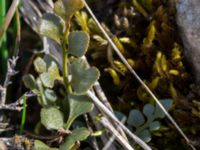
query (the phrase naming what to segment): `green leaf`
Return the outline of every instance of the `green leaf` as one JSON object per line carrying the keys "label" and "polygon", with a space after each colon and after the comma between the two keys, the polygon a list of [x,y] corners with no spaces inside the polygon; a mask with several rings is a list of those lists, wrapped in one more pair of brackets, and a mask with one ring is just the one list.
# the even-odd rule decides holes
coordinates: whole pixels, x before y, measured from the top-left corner
{"label": "green leaf", "polygon": [[64,20],[68,19],[67,18],[67,17],[71,17],[76,11],[78,11],[84,7],[84,5],[82,1],[83,0],[59,0],[55,3],[54,8],[54,12],[58,15],[62,17],[63,17]]}
{"label": "green leaf", "polygon": [[127,119],[126,115],[119,111],[114,111],[115,116],[121,121],[126,121]]}
{"label": "green leaf", "polygon": [[48,89],[46,89],[44,93],[45,94],[45,98],[50,102],[54,103],[57,99],[56,93],[52,90]]}
{"label": "green leaf", "polygon": [[100,75],[100,74],[97,68],[94,67],[88,68],[87,65],[84,60],[78,59],[73,59],[71,62],[71,67],[72,79],[71,84],[73,88],[75,94],[85,94],[93,85],[98,79]]}
{"label": "green leaf", "polygon": [[47,13],[45,14],[44,14],[41,20],[39,27],[39,33],[44,36],[46,36],[54,40],[58,43],[60,44],[61,40],[60,42],[61,37],[63,34],[64,29],[65,25],[64,21],[58,16],[52,13]]}
{"label": "green leaf", "polygon": [[56,63],[52,61],[48,69],[48,72],[52,78],[53,77],[56,81],[57,80],[61,79],[61,76],[60,76],[58,67]]}
{"label": "green leaf", "polygon": [[54,84],[54,76],[46,72],[44,74],[43,72],[40,76],[40,78],[44,86],[48,88],[53,88]]}
{"label": "green leaf", "polygon": [[58,109],[54,107],[49,107],[51,108],[42,108],[41,113],[41,123],[49,130],[57,130],[63,127],[64,124],[63,119],[63,114]]}
{"label": "green leaf", "polygon": [[160,129],[160,122],[156,121],[152,122],[149,126],[150,131],[155,131]]}
{"label": "green leaf", "polygon": [[28,75],[24,75],[23,78],[24,85],[31,90],[33,90],[37,89],[36,81],[33,75],[29,74]]}
{"label": "green leaf", "polygon": [[35,70],[39,73],[47,72],[46,71],[47,69],[45,61],[40,57],[38,57],[34,60],[34,64]]}
{"label": "green leaf", "polygon": [[130,111],[127,122],[128,124],[135,127],[136,128],[140,126],[145,123],[145,119],[141,112],[139,110],[135,109],[134,109]]}
{"label": "green leaf", "polygon": [[69,129],[69,128],[75,119],[81,115],[86,113],[92,111],[93,107],[93,104],[91,100],[88,96],[84,95],[70,95],[68,96],[69,106],[69,116],[66,124],[66,128]]}
{"label": "green leaf", "polygon": [[143,109],[143,113],[147,118],[148,119],[152,118],[154,114],[153,114],[155,110],[154,106],[150,104],[146,104]]}
{"label": "green leaf", "polygon": [[49,148],[50,147],[41,141],[37,140],[35,140],[34,143],[35,150],[48,150]]}
{"label": "green leaf", "polygon": [[[51,54],[45,54],[43,58],[43,59],[45,62],[47,66],[48,69],[50,67],[52,62],[56,63],[57,66],[58,62],[57,64],[58,61],[57,58],[55,58],[57,57]],[[54,54],[55,54],[55,53],[54,52]]]}
{"label": "green leaf", "polygon": [[138,135],[141,139],[147,143],[151,141],[151,135],[149,131],[150,130],[144,130],[140,133],[138,134],[140,135]]}
{"label": "green leaf", "polygon": [[66,10],[64,4],[62,0],[57,0],[54,5],[54,11],[57,15],[61,17],[65,20],[66,20],[68,16],[66,12]]}
{"label": "green leaf", "polygon": [[90,134],[88,130],[85,128],[78,128],[74,130],[73,130],[71,135],[70,135],[66,138],[65,142],[60,148],[60,150],[69,150],[74,146],[76,141],[82,141],[86,139],[89,135]]}
{"label": "green leaf", "polygon": [[59,150],[56,148],[51,148],[47,145],[41,141],[39,140],[35,140],[34,143],[34,149],[37,150]]}
{"label": "green leaf", "polygon": [[77,57],[83,57],[81,56],[85,55],[86,52],[88,48],[89,44],[89,36],[86,32],[80,31],[75,31],[77,32],[72,32],[69,34],[68,41],[68,50],[69,54],[71,54]]}
{"label": "green leaf", "polygon": [[79,128],[77,128],[73,130],[71,136],[70,134],[71,138],[72,138],[77,141],[82,141],[86,139],[90,134],[90,133],[87,128],[83,127]]}
{"label": "green leaf", "polygon": [[[161,102],[161,103],[168,112],[171,107],[172,107],[173,101],[172,99],[164,99],[159,101]],[[156,118],[164,118],[165,116],[165,114],[162,110],[158,105],[159,104],[156,104],[155,117]]]}
{"label": "green leaf", "polygon": [[37,78],[36,82],[39,90],[39,93],[37,98],[40,105],[42,105],[44,107],[48,105],[48,103],[45,98],[44,93],[44,88],[41,80],[39,79],[41,78]]}
{"label": "green leaf", "polygon": [[77,11],[78,11],[84,7],[84,4],[82,0],[62,0],[65,6],[66,12],[70,14],[72,14],[76,12]]}

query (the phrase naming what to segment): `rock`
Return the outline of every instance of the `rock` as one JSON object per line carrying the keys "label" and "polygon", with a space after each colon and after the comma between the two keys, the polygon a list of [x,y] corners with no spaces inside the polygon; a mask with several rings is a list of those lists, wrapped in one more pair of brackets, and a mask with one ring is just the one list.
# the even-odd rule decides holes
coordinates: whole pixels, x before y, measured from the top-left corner
{"label": "rock", "polygon": [[0,141],[0,150],[7,150],[7,147],[3,141]]}
{"label": "rock", "polygon": [[184,54],[191,67],[191,69],[198,84],[199,82],[200,84],[200,0],[176,0],[176,7],[177,11],[176,18],[179,29],[180,34],[184,45]]}

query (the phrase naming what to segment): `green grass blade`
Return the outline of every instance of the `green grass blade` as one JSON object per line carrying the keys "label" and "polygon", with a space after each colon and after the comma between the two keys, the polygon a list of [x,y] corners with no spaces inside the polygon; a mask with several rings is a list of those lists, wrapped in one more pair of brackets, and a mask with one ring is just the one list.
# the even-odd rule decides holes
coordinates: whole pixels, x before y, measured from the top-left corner
{"label": "green grass blade", "polygon": [[23,98],[23,107],[21,119],[20,132],[21,135],[23,133],[26,120],[26,102],[27,98],[25,95]]}
{"label": "green grass blade", "polygon": [[0,24],[1,26],[5,18],[6,10],[6,0],[0,0]]}
{"label": "green grass blade", "polygon": [[[0,38],[0,54],[1,60],[0,58],[1,62],[0,63],[2,64],[1,66],[2,70],[1,68],[2,72],[1,73],[5,74],[6,70],[7,60],[8,53],[7,48],[7,37],[5,33],[3,37],[2,38],[1,40]],[[0,25],[1,27],[5,19],[6,11],[6,0],[0,0]]]}

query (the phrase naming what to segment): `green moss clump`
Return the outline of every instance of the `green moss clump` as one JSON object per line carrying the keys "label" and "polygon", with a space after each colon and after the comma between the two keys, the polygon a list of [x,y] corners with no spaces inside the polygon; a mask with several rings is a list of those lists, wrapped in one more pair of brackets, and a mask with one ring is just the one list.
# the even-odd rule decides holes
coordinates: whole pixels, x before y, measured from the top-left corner
{"label": "green moss clump", "polygon": [[[180,114],[184,115],[193,116],[195,121],[192,122],[193,125],[197,124],[196,117],[192,114],[192,101],[187,102],[187,97],[191,94],[190,87],[193,78],[188,70],[184,61],[182,44],[178,32],[175,19],[175,5],[174,0],[144,0],[120,1],[114,0],[111,2],[91,2],[90,4],[95,10],[95,12],[100,21],[104,21],[106,25],[104,27],[122,53],[131,65],[150,88],[160,99],[165,98],[172,98],[174,101],[174,108],[172,112],[176,113],[178,108],[182,112],[178,115],[174,114],[175,120],[178,120],[181,125],[186,123],[184,117],[180,118]],[[76,14],[76,23],[78,28],[81,28],[89,33],[91,37],[91,43],[88,56],[93,65],[97,65],[101,72],[101,81],[103,88],[112,104],[114,108],[127,114],[132,108],[142,108],[147,103],[155,103],[152,99],[136,80],[129,72],[114,52],[93,21],[85,12],[80,12]],[[171,141],[180,143],[180,141],[176,141],[173,136],[175,134],[169,129],[166,131],[161,131],[161,133],[156,133],[154,138],[159,138],[159,136],[163,136],[168,137],[162,141],[158,140],[152,144],[160,146]],[[198,132],[197,128],[191,130],[191,126],[185,125],[186,134],[190,135],[194,135],[192,131]],[[178,145],[169,145],[170,148],[174,149]],[[191,106],[184,105],[182,103],[186,103]],[[102,18],[102,13],[104,14]]]}

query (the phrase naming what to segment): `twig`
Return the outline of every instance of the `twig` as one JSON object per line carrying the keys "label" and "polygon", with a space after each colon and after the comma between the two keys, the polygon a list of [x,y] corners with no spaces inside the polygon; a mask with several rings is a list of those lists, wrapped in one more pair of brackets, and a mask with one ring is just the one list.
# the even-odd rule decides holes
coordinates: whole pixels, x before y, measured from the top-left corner
{"label": "twig", "polygon": [[3,24],[0,29],[0,40],[2,38],[8,27],[9,26],[12,19],[18,6],[19,2],[19,0],[13,0],[13,1],[6,16],[6,18]]}
{"label": "twig", "polygon": [[[113,110],[109,102],[102,89],[99,82],[97,81],[96,81],[93,87],[94,87],[94,90],[97,95],[101,101],[102,101],[105,106],[113,112]],[[89,67],[90,65],[85,55],[81,58],[84,60],[85,60],[85,61]]]}
{"label": "twig", "polygon": [[36,134],[30,132],[25,130],[24,132],[26,136],[34,139],[45,140],[51,140],[59,138],[67,134],[58,134],[47,136],[36,135]]}
{"label": "twig", "polygon": [[[89,113],[90,118],[91,118],[96,129],[97,130],[102,130],[100,129],[105,128],[103,124],[100,123],[102,122],[96,121],[95,122],[94,116],[98,116],[100,112],[99,113],[99,108],[95,106],[92,112]],[[107,145],[106,144],[109,139],[108,137],[110,137],[105,133],[100,136],[100,137],[103,144],[103,145]],[[117,150],[116,146],[113,144],[110,146],[110,149],[115,150]],[[106,115],[105,117],[107,117]]]}
{"label": "twig", "polygon": [[16,73],[17,75],[17,71],[14,70],[15,67],[18,59],[18,57],[14,57],[11,59],[9,59],[7,65],[8,63],[8,69],[4,83],[3,88],[1,85],[0,88],[1,97],[0,102],[0,110],[12,110],[21,111],[22,107],[20,106],[23,102],[23,97],[25,96],[28,97],[26,98],[31,97],[35,95],[29,92],[27,92],[15,102],[10,104],[6,104],[6,100],[7,88],[12,82],[10,81],[11,77],[15,75]]}
{"label": "twig", "polygon": [[143,81],[135,71],[129,64],[126,59],[121,53],[120,51],[109,36],[104,29],[100,23],[97,19],[92,11],[88,5],[85,1],[86,0],[82,0],[84,3],[87,10],[94,20],[99,28],[110,44],[114,50],[117,54],[128,69],[139,82],[155,101],[165,114],[175,127],[182,136],[186,141],[189,146],[194,150],[196,150],[196,148],[194,147],[189,139],[182,130],[176,122],[163,106],[158,99],[150,89]]}
{"label": "twig", "polygon": [[7,105],[2,105],[0,106],[0,110],[8,110],[17,111],[21,111],[22,109],[22,107],[18,106],[17,106],[14,104],[11,104]]}
{"label": "twig", "polygon": [[102,117],[100,120],[100,121],[104,126],[105,127],[109,130],[112,134],[113,135],[107,143],[102,150],[108,150],[110,146],[114,140],[116,138],[123,147],[127,150],[134,150],[127,141],[115,128],[105,117]]}
{"label": "twig", "polygon": [[0,102],[0,106],[6,105],[5,104],[6,100],[7,88],[9,85],[10,84],[11,84],[10,80],[12,76],[13,76],[18,73],[17,72],[17,71],[14,70],[15,67],[18,59],[18,57],[13,57],[13,58],[8,60],[7,65],[8,70],[6,74],[6,76],[3,87],[1,85],[0,90],[1,95],[0,99],[1,97]]}
{"label": "twig", "polygon": [[10,78],[18,73],[18,72],[14,70],[15,67],[17,63],[17,61],[19,57],[17,55],[16,57],[10,58],[7,63],[8,71],[7,72],[6,79],[5,79],[3,87],[6,88],[7,88],[10,83],[11,85]]}
{"label": "twig", "polygon": [[[87,114],[84,115],[84,116],[87,126],[87,127],[92,134],[93,132],[93,130],[91,126],[90,125],[89,119]],[[96,138],[94,137],[92,137],[92,143],[94,150],[99,150],[99,149]]]}
{"label": "twig", "polygon": [[104,105],[113,112],[113,110],[109,102],[102,89],[99,82],[97,82],[99,81],[95,82],[94,87],[94,89],[97,95]]}
{"label": "twig", "polygon": [[103,104],[102,103],[92,92],[88,91],[87,94],[93,101],[96,106],[100,109],[101,109],[104,114],[105,114],[122,128],[124,131],[125,132],[137,143],[145,150],[151,150],[151,149],[148,145],[135,135],[123,124],[119,121],[107,107]]}
{"label": "twig", "polygon": [[[111,112],[114,112],[109,102],[102,89],[99,82],[95,82],[94,87],[94,89],[97,95],[104,105],[109,109],[110,109]],[[119,126],[117,130],[122,134],[122,136],[127,140],[128,140],[125,133],[123,131]],[[116,124],[115,126],[117,126]]]}
{"label": "twig", "polygon": [[34,139],[47,140],[49,141],[47,143],[51,144],[52,143],[57,141],[61,142],[62,141],[64,136],[70,135],[72,132],[68,130],[62,129],[60,129],[56,134],[48,136],[45,136],[37,135],[28,131],[24,131],[24,132],[26,136]]}
{"label": "twig", "polygon": [[29,92],[26,92],[23,96],[19,98],[16,102],[9,104],[0,105],[0,110],[9,110],[16,111],[20,111],[24,108],[23,107],[19,106],[23,104],[23,97],[26,96],[28,98],[35,96],[36,95]]}
{"label": "twig", "polygon": [[3,121],[1,118],[0,128],[3,129],[1,128],[5,129],[9,124],[1,121]]}
{"label": "twig", "polygon": [[10,131],[15,130],[11,127],[3,129],[0,129],[0,133]]}

